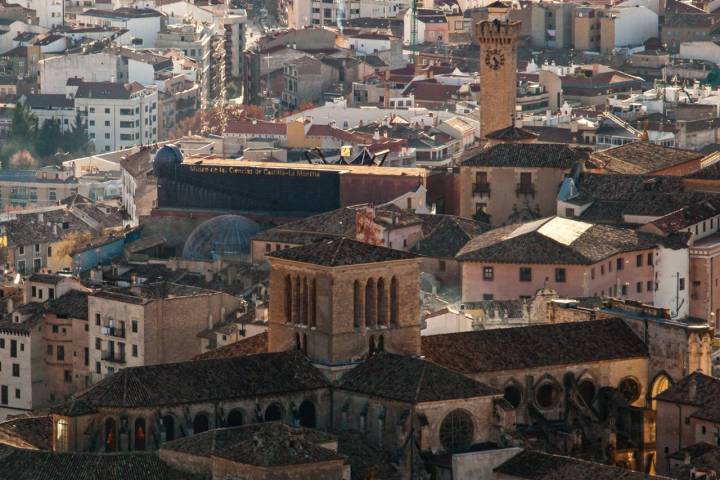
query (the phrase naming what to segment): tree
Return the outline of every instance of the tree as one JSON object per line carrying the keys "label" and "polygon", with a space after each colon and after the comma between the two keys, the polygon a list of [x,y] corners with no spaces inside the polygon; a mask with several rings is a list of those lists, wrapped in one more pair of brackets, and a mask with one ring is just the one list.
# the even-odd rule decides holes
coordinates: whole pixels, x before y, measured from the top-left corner
{"label": "tree", "polygon": [[[224,110],[219,107],[214,107],[204,112],[199,110],[193,115],[178,121],[175,130],[169,138],[179,138],[186,135],[190,132],[195,133],[220,135],[222,132],[222,126],[230,121],[242,119],[245,115],[247,106],[238,104],[230,104],[225,106]],[[248,117],[251,118],[263,118],[261,117]]]}
{"label": "tree", "polygon": [[16,154],[23,151],[32,158],[33,157],[34,143],[36,138],[37,120],[30,108],[27,104],[17,103],[14,111],[8,137],[5,141],[0,142],[0,160],[7,162]]}
{"label": "tree", "polygon": [[37,119],[32,113],[32,111],[27,103],[17,103],[13,113],[12,123],[10,129],[10,139],[21,143],[26,142],[28,146],[34,141],[37,129]]}
{"label": "tree", "polygon": [[64,149],[62,144],[66,142],[62,132],[59,120],[53,119],[46,119],[43,123],[39,130],[35,144],[35,148],[38,155],[42,157],[48,157],[57,153],[59,149]]}
{"label": "tree", "polygon": [[74,121],[69,131],[62,136],[62,146],[64,151],[82,155],[90,153],[95,149],[87,132],[87,123],[83,118],[80,111],[78,110]]}
{"label": "tree", "polygon": [[260,106],[256,105],[244,105],[244,113],[246,117],[250,119],[254,119],[263,120],[265,117],[264,113],[264,109]]}

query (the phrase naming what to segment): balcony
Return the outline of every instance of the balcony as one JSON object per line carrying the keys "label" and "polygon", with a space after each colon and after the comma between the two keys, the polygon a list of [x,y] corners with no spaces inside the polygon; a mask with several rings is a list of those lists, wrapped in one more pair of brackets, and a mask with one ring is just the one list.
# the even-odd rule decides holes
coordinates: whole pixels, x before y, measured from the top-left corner
{"label": "balcony", "polygon": [[101,334],[104,336],[110,336],[114,337],[125,338],[125,330],[123,327],[107,326],[101,326]]}
{"label": "balcony", "polygon": [[101,360],[114,363],[118,363],[125,364],[126,362],[126,357],[124,352],[117,352],[112,350],[110,351],[101,351]]}
{"label": "balcony", "polygon": [[518,183],[516,187],[516,194],[517,196],[522,195],[529,195],[534,197],[536,192],[535,193],[535,188],[533,184],[523,183]]}
{"label": "balcony", "polygon": [[489,183],[474,183],[473,186],[473,194],[476,195],[485,195],[489,196],[491,191],[491,188]]}

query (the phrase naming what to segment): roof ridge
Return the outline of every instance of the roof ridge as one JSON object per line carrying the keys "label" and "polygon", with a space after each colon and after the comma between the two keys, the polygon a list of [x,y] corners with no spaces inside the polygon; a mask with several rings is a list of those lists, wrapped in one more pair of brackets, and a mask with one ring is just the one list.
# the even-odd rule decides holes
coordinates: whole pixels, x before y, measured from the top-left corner
{"label": "roof ridge", "polygon": [[427,370],[428,363],[427,361],[423,361],[423,366],[418,382],[414,397],[414,400],[417,404],[420,394],[420,390],[421,390],[424,379],[426,368]]}
{"label": "roof ridge", "polygon": [[[330,262],[330,265],[334,265],[337,257],[340,253],[343,244],[347,239],[344,237],[340,237],[340,239],[338,243],[337,241],[337,246]],[[333,241],[335,240],[330,240]]]}
{"label": "roof ridge", "polygon": [[127,391],[127,378],[129,374],[128,373],[126,369],[123,369],[123,388],[122,405],[126,405]]}

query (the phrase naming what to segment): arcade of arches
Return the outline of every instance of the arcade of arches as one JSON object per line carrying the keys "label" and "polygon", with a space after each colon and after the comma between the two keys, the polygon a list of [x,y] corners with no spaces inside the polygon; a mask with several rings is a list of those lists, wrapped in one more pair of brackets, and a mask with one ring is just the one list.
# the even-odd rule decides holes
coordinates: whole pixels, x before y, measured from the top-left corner
{"label": "arcade of arches", "polygon": [[292,275],[286,275],[285,280],[285,301],[286,323],[300,324],[308,326],[316,326],[317,322],[317,282],[315,278],[309,278],[306,276]]}
{"label": "arcade of arches", "polygon": [[[140,416],[130,420],[126,417],[117,418],[113,417],[106,417],[102,424],[102,432],[103,443],[100,451],[107,452],[130,451],[142,451],[158,447],[157,441],[162,443],[186,436],[198,434],[217,427],[236,427],[252,423],[282,421],[297,426],[309,428],[318,428],[316,405],[313,400],[305,399],[299,405],[291,404],[289,409],[279,402],[272,402],[254,416],[248,414],[241,408],[232,408],[224,418],[215,418],[210,412],[203,410],[183,419],[183,415],[167,412],[160,418],[157,427],[153,427],[152,417],[147,418]],[[69,447],[68,442],[69,432],[67,419],[59,419],[56,423],[57,437],[56,446],[59,451],[68,451]]]}
{"label": "arcade of arches", "polygon": [[380,326],[398,326],[398,294],[399,286],[397,278],[393,276],[389,281],[382,277],[375,279],[371,278],[364,281],[355,280],[353,284],[353,327],[358,328]]}

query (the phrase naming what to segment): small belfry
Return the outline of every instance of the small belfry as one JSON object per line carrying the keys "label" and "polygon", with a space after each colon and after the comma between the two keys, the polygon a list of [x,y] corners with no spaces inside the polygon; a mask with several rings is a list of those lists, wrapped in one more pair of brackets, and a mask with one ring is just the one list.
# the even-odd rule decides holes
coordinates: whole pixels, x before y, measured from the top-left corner
{"label": "small belfry", "polygon": [[486,138],[487,134],[509,127],[515,114],[516,96],[517,46],[521,23],[517,21],[510,21],[509,16],[510,5],[497,1],[488,6],[488,20],[483,20],[476,25],[476,36],[480,46],[480,84],[481,88],[480,107],[480,128],[481,138]]}

